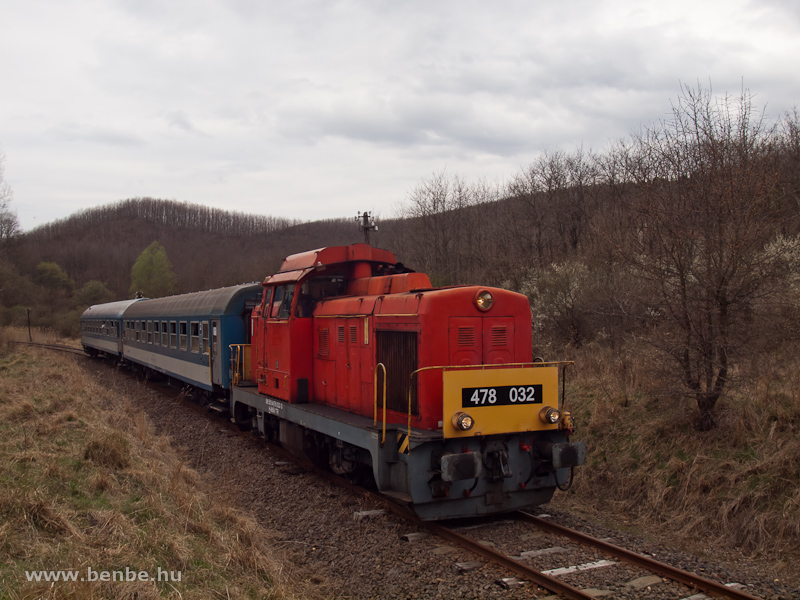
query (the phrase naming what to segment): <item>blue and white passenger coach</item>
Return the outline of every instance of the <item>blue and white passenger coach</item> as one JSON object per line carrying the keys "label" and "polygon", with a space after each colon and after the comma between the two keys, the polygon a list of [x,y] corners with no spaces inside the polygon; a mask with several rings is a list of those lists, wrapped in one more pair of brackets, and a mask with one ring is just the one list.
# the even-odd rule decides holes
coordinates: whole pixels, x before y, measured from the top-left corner
{"label": "blue and white passenger coach", "polygon": [[81,325],[81,342],[86,352],[94,357],[101,354],[118,358],[122,355],[123,347],[122,330],[123,315],[128,307],[143,299],[132,299],[91,306],[82,313],[80,321]]}
{"label": "blue and white passenger coach", "polygon": [[250,314],[259,301],[262,289],[261,284],[245,284],[230,287],[141,301],[131,305],[123,314],[123,355],[125,360],[139,364],[209,392],[228,390],[231,386],[231,345],[247,343],[250,338]]}

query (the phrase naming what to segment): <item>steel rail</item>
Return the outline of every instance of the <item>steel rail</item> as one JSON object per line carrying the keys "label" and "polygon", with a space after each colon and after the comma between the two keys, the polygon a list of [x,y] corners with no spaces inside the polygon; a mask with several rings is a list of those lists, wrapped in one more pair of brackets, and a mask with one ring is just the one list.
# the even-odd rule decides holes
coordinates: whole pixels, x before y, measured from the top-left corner
{"label": "steel rail", "polygon": [[677,568],[625,549],[551,522],[519,510],[516,514],[522,519],[529,522],[550,533],[567,537],[579,543],[594,547],[619,559],[661,576],[715,596],[727,597],[733,600],[763,600],[758,597],[725,585]]}
{"label": "steel rail", "polygon": [[89,357],[83,350],[74,347],[56,344],[50,344],[33,342],[19,341],[13,341],[12,339],[11,343],[29,346],[61,351],[80,355]]}
{"label": "steel rail", "polygon": [[504,554],[492,549],[435,522],[427,522],[419,520],[420,524],[429,529],[439,536],[457,544],[474,553],[482,556],[492,562],[507,569],[568,600],[581,600],[594,599],[594,597],[574,587],[511,558]]}

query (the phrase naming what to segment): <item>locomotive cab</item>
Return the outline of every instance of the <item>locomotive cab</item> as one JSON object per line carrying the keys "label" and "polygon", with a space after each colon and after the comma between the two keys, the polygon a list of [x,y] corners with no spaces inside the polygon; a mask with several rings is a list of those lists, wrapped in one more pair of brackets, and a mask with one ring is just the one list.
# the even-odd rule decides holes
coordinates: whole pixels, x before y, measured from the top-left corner
{"label": "locomotive cab", "polygon": [[291,256],[285,260],[279,272],[265,279],[262,303],[253,313],[252,326],[252,343],[257,359],[252,364],[252,380],[258,384],[259,392],[293,403],[303,403],[323,400],[333,394],[327,391],[327,379],[319,388],[312,388],[313,353],[314,347],[313,333],[316,308],[332,299],[358,292],[363,281],[369,281],[374,273],[391,272],[397,263],[392,253],[361,244],[345,247],[324,248]]}

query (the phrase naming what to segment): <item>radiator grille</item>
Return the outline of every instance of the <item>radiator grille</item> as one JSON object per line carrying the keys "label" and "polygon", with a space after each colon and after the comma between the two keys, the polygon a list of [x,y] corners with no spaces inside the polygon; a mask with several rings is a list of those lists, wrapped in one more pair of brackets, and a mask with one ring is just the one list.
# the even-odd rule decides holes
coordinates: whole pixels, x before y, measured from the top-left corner
{"label": "radiator grille", "polygon": [[[408,395],[411,373],[417,369],[417,332],[382,331],[378,330],[376,334],[376,347],[377,361],[384,364],[386,368],[386,405],[388,409],[404,413],[408,413]],[[411,411],[416,416],[419,412],[417,404],[416,379],[412,392]],[[379,390],[383,389],[382,373],[377,371]],[[383,399],[379,397],[379,407],[383,406]]]}
{"label": "radiator grille", "polygon": [[349,330],[350,332],[350,338],[349,343],[352,345],[356,345],[358,342],[358,336],[357,331],[358,331],[356,326],[351,326]]}

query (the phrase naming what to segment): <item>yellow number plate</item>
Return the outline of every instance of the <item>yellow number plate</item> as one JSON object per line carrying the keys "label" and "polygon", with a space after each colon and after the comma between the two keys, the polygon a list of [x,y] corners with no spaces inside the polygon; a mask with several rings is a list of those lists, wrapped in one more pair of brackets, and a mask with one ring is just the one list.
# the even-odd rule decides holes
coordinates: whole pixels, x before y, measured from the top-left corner
{"label": "yellow number plate", "polygon": [[[558,367],[526,367],[521,368],[469,369],[456,369],[443,371],[443,434],[447,438],[497,434],[501,433],[556,429],[557,425],[546,424],[539,419],[539,413],[543,407],[558,408]],[[468,432],[457,429],[452,422],[453,416],[460,412],[468,413],[473,419],[474,425]]]}

